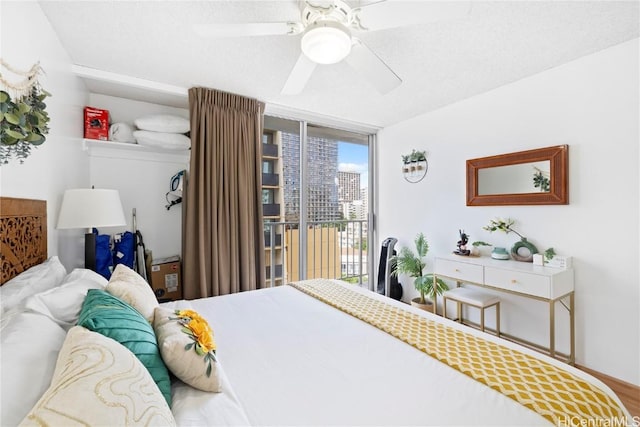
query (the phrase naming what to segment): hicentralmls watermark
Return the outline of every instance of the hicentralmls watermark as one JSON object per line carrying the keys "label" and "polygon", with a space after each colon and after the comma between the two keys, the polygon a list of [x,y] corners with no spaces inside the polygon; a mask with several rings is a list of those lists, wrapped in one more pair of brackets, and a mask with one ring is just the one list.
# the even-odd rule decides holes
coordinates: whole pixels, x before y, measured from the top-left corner
{"label": "hicentralmls watermark", "polygon": [[634,416],[629,420],[626,418],[621,417],[607,418],[584,418],[576,416],[571,417],[567,416],[558,419],[558,427],[640,427],[640,416]]}

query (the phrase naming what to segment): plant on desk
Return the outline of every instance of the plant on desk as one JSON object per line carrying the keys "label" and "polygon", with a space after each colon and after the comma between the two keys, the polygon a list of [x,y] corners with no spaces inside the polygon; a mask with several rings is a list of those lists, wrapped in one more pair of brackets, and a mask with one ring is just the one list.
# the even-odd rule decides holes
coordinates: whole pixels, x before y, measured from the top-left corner
{"label": "plant on desk", "polygon": [[480,256],[481,254],[481,248],[484,247],[488,247],[492,246],[492,244],[482,241],[474,241],[472,244],[472,255]]}
{"label": "plant on desk", "polygon": [[[513,232],[519,236],[522,239],[511,248],[511,255],[516,261],[533,262],[533,255],[539,252],[537,248],[532,244],[522,235],[511,227],[516,222],[510,218],[508,219],[497,218],[491,220],[487,226],[482,227],[483,229],[491,232],[499,230],[508,233]],[[523,253],[521,253],[521,249],[524,249]],[[508,259],[508,257],[504,259]]]}
{"label": "plant on desk", "polygon": [[545,264],[552,260],[556,254],[556,253],[553,247],[546,249],[544,253],[544,262]]}
{"label": "plant on desk", "polygon": [[391,274],[397,277],[398,274],[407,274],[414,279],[414,288],[420,292],[420,297],[412,299],[412,305],[417,306],[427,311],[435,312],[434,305],[430,300],[437,295],[441,295],[449,287],[442,280],[438,278],[434,280],[433,274],[423,274],[426,267],[426,257],[429,247],[428,243],[423,233],[419,233],[414,241],[416,250],[415,254],[410,248],[404,247],[400,250],[399,254],[392,257],[390,261],[391,265]]}
{"label": "plant on desk", "polygon": [[472,244],[472,246],[477,247],[488,246],[492,246],[492,244],[482,241],[474,241]]}

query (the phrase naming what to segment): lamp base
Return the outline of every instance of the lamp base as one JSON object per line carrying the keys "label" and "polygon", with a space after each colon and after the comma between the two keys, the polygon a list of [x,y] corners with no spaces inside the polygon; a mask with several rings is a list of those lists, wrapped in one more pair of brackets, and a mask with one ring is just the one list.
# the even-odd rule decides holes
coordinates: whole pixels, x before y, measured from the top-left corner
{"label": "lamp base", "polygon": [[85,268],[95,271],[96,269],[96,239],[95,234],[91,233],[85,233]]}

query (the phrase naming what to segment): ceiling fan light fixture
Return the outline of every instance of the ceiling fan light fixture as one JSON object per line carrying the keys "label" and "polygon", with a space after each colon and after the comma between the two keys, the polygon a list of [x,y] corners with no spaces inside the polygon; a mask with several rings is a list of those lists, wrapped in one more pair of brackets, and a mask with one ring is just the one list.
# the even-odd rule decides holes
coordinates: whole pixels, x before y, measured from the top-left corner
{"label": "ceiling fan light fixture", "polygon": [[311,61],[321,64],[333,64],[339,62],[347,56],[351,50],[351,37],[350,33],[346,27],[338,22],[327,21],[317,22],[307,27],[302,37],[301,44],[301,48],[303,52]]}

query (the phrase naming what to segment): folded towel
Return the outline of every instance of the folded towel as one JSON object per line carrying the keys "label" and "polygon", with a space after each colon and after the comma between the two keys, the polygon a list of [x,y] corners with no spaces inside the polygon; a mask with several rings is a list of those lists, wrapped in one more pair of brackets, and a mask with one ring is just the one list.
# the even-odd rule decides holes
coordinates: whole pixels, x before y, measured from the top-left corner
{"label": "folded towel", "polygon": [[109,140],[118,142],[129,143],[135,143],[136,141],[133,134],[133,130],[131,126],[125,123],[115,123],[110,126],[109,131]]}

